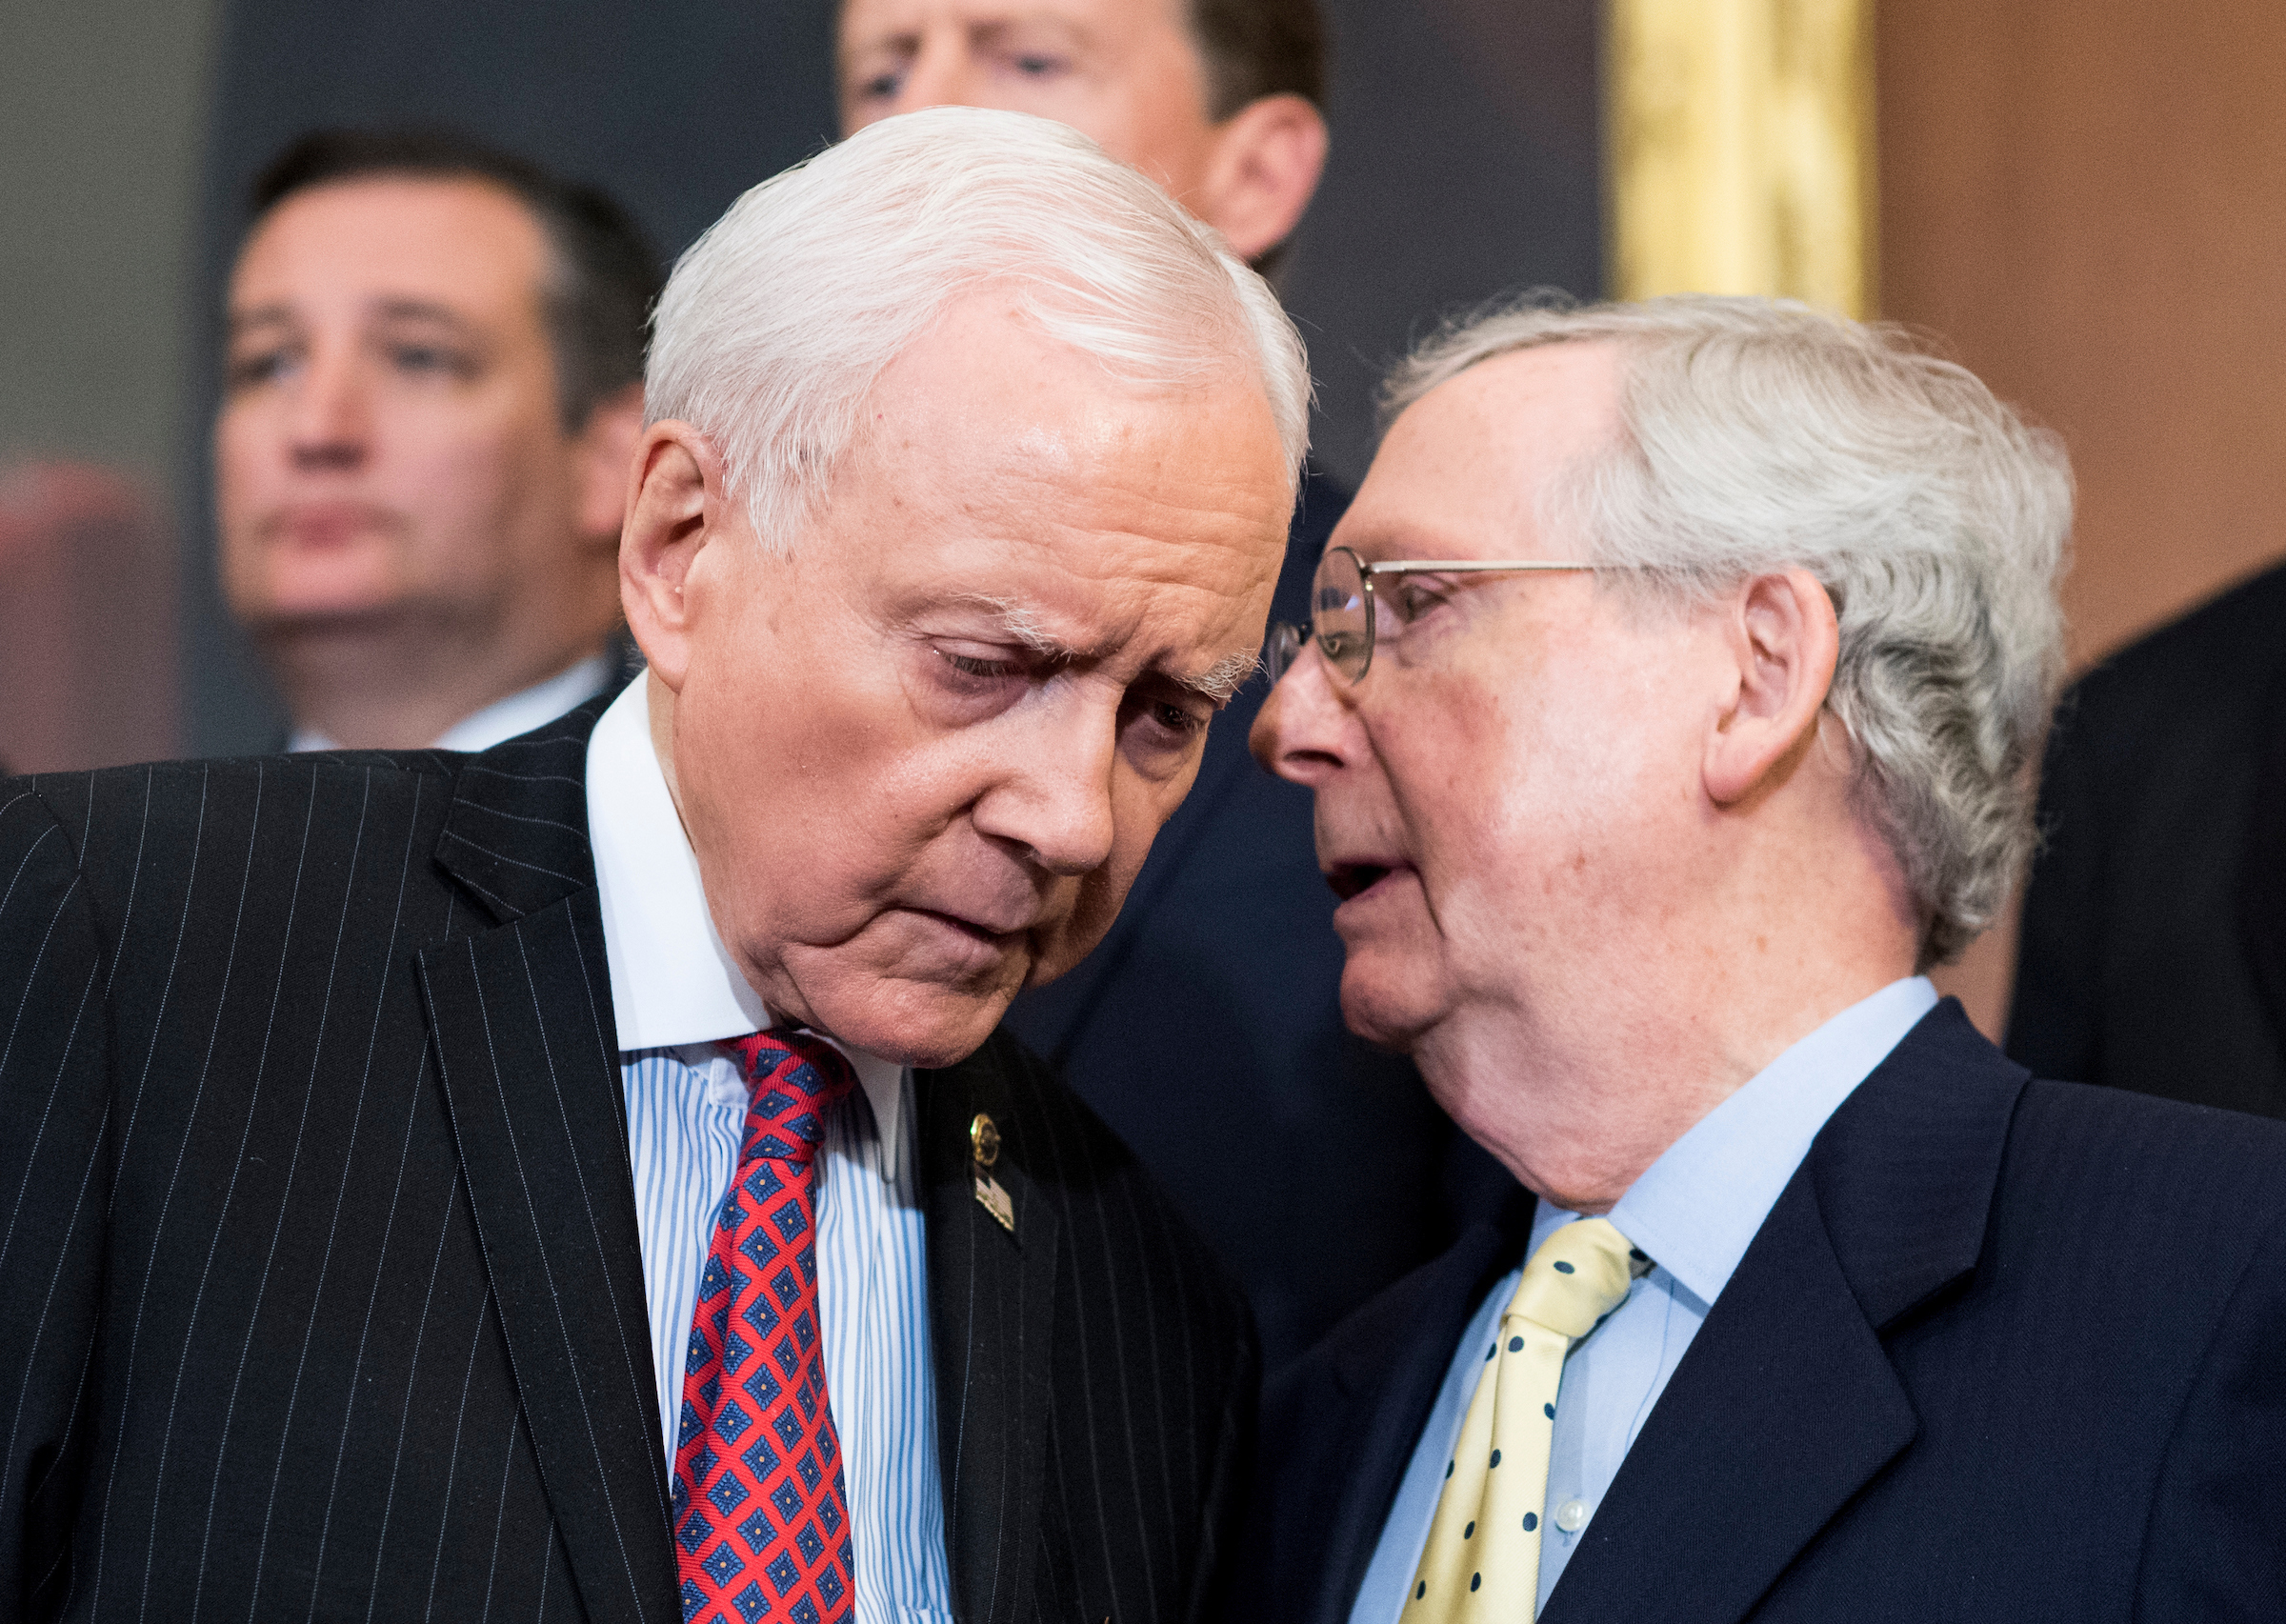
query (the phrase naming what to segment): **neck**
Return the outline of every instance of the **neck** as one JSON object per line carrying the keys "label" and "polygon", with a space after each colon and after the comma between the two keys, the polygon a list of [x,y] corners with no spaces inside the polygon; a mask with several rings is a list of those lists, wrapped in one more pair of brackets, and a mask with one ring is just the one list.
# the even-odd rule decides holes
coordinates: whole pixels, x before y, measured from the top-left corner
{"label": "neck", "polygon": [[283,692],[295,725],[351,749],[421,749],[469,715],[559,673],[606,647],[610,626],[579,628],[563,635],[511,640],[485,629],[407,624],[409,617],[391,616],[269,629],[260,637],[261,648]]}
{"label": "neck", "polygon": [[1697,920],[1665,912],[1642,930],[1616,923],[1587,951],[1519,986],[1504,1002],[1456,1014],[1422,1036],[1413,1052],[1434,1095],[1462,1129],[1536,1194],[1571,1212],[1604,1213],[1685,1133],[1795,1044],[1855,1003],[1914,972],[1918,924],[1893,872],[1771,900],[1758,919],[1717,905]]}

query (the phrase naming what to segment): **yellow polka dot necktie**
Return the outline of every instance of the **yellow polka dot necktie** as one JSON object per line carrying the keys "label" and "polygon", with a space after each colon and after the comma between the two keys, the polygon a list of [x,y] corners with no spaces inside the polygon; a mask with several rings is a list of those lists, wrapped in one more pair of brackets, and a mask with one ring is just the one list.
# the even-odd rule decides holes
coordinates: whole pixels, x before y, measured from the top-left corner
{"label": "yellow polka dot necktie", "polygon": [[1569,1348],[1623,1301],[1633,1279],[1652,1266],[1608,1220],[1591,1217],[1559,1228],[1534,1252],[1500,1321],[1497,1340],[1473,1395],[1400,1624],[1510,1624],[1536,1616],[1542,1519],[1557,1396]]}

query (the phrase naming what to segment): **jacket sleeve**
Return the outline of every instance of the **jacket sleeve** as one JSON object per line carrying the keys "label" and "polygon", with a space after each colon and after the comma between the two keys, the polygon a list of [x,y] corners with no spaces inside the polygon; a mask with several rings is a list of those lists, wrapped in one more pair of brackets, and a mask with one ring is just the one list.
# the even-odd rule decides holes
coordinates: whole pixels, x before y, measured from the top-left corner
{"label": "jacket sleeve", "polygon": [[70,1576],[70,1539],[89,1441],[79,1398],[90,1373],[102,1286],[100,1232],[109,1204],[109,1031],[101,978],[105,960],[93,907],[68,833],[25,780],[0,780],[0,1615],[30,1619],[54,1613]]}
{"label": "jacket sleeve", "polygon": [[2215,1623],[2276,1619],[2286,1600],[2286,1216],[2278,1217],[2255,1251],[2205,1352],[2159,1473],[2145,1536],[2135,1617],[2150,1619],[2196,1619]]}
{"label": "jacket sleeve", "polygon": [[2098,1022],[2101,984],[2104,842],[2094,756],[2096,717],[2081,712],[2075,694],[2060,708],[2044,760],[2038,805],[2038,825],[2043,841],[2026,891],[2006,1046],[2010,1056],[2040,1077],[2070,1081],[2101,1082]]}

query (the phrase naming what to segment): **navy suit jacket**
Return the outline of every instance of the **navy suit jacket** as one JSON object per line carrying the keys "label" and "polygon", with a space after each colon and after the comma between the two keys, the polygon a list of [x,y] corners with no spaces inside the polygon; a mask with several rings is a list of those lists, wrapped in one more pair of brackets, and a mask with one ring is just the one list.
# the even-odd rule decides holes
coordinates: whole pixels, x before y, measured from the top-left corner
{"label": "navy suit jacket", "polygon": [[[1831,1119],[1759,1231],[1639,1434],[1551,1597],[1543,1624],[1775,1624],[1780,1620],[2246,1620],[2286,1617],[2286,1127],[2240,1114],[2031,1077],[1986,1043],[1950,999],[1923,1019]],[[1247,1617],[1343,1624],[1468,1313],[1525,1245],[1534,1202],[1520,1190],[1506,1211],[1369,1306],[1272,1385],[1265,1402],[1264,1485],[1256,1508]]]}
{"label": "navy suit jacket", "polygon": [[2042,775],[2040,819],[2045,841],[2027,892],[2008,1046],[2012,1055],[2036,1073],[2286,1118],[2286,568],[2273,568],[2112,657],[2077,683],[2059,708]]}
{"label": "navy suit jacket", "polygon": [[[1213,722],[1193,790],[1162,832],[1107,939],[1067,977],[1019,997],[1007,1023],[1105,1117],[1202,1230],[1250,1295],[1269,1364],[1298,1354],[1343,1315],[1451,1243],[1457,1222],[1503,1174],[1434,1107],[1409,1060],[1373,1049],[1345,1031],[1337,999],[1344,952],[1331,924],[1335,900],[1316,867],[1310,792],[1264,772],[1248,754],[1247,733],[1268,690],[1259,676]],[[1272,619],[1307,623],[1309,581],[1349,496],[1315,471],[1306,476]],[[1375,1201],[1369,1221],[1360,1221],[1355,1189],[1368,1161]]]}

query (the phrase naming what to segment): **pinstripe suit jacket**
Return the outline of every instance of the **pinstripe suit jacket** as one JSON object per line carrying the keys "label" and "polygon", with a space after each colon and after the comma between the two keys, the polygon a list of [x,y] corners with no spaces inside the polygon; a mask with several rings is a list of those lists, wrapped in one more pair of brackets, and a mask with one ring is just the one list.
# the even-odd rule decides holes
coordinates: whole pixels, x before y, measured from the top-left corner
{"label": "pinstripe suit jacket", "polygon": [[[172,764],[0,784],[0,1616],[112,1620],[498,1619],[669,1624],[679,1616],[619,1073],[585,812],[583,767],[597,703],[482,755],[373,753]],[[1251,1321],[1216,1268],[1114,1138],[1010,1039],[999,1036],[966,1063],[917,1079],[931,1307],[952,1576],[964,1620],[1190,1619],[1213,1611],[1251,1449],[1255,1365]],[[1005,1135],[996,1173],[1016,1207],[1011,1235],[972,1198],[966,1125],[982,1110]]]}

